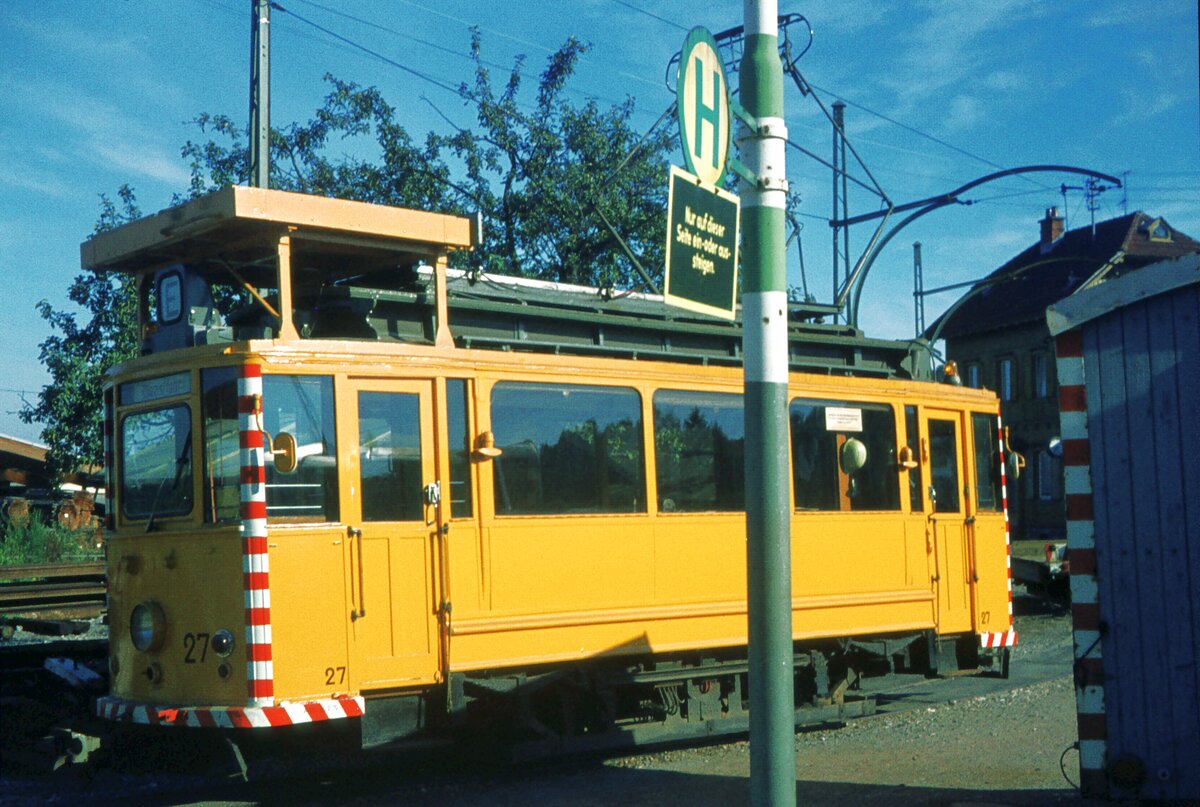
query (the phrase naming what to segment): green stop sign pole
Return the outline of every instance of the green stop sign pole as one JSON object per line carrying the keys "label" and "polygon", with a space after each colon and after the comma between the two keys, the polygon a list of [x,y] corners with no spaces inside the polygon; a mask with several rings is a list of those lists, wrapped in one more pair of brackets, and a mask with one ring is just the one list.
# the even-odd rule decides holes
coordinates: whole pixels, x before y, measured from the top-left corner
{"label": "green stop sign pole", "polygon": [[744,176],[741,183],[743,292],[742,296],[745,404],[751,788],[751,804],[776,806],[796,804],[792,626],[787,413],[788,352],[786,308],[785,206],[787,187],[785,168],[786,131],[783,118],[783,74],[778,52],[777,0],[744,0],[745,42],[740,71],[740,101],[754,125],[742,127],[738,139],[741,160],[754,180]]}

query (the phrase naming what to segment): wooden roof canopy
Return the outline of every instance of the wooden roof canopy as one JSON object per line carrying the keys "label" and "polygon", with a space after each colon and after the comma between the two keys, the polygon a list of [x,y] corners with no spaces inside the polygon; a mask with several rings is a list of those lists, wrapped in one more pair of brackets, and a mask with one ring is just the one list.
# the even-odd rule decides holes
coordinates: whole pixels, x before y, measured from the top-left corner
{"label": "wooden roof canopy", "polygon": [[229,185],[210,194],[93,236],[81,245],[81,264],[84,269],[140,273],[173,263],[256,246],[274,248],[279,238],[288,236],[373,251],[407,254],[432,262],[451,251],[473,247],[472,222],[469,218],[282,191]]}

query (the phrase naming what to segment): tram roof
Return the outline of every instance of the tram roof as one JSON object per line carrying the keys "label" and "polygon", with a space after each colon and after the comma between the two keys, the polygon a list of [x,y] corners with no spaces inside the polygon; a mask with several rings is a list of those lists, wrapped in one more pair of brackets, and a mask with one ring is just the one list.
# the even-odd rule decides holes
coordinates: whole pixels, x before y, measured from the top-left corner
{"label": "tram roof", "polygon": [[261,243],[289,232],[348,236],[367,246],[405,252],[418,256],[431,256],[473,247],[472,220],[465,217],[282,191],[229,185],[204,196],[95,235],[80,245],[82,268],[111,271],[140,272],[193,255],[205,255],[225,247],[240,244]]}

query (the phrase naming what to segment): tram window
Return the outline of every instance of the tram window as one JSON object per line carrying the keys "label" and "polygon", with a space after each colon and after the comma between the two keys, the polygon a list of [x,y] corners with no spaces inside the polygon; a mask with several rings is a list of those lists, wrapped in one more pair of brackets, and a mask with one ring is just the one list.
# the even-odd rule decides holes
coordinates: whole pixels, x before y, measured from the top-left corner
{"label": "tram window", "polygon": [[910,450],[913,458],[918,460],[917,466],[907,472],[909,482],[910,508],[913,513],[923,512],[923,485],[919,460],[921,453],[919,447],[919,430],[917,410],[915,406],[909,405],[905,407],[906,431],[906,443]]}
{"label": "tram window", "polygon": [[661,512],[745,511],[744,454],[744,421],[742,396],[734,394],[661,390],[653,395],[654,431],[658,504]]}
{"label": "tram window", "polygon": [[[899,510],[899,485],[897,469],[895,423],[891,407],[879,404],[795,399],[789,409],[790,418],[795,505],[798,510],[838,511]],[[850,439],[858,440],[865,449],[865,460],[857,470],[847,472],[838,458]]]}
{"label": "tram window", "polygon": [[237,367],[223,367],[203,370],[201,374],[202,386],[202,417],[203,465],[201,469],[204,485],[203,499],[206,523],[236,522],[240,517],[240,426],[237,408]]}
{"label": "tram window", "polygon": [[172,406],[129,414],[123,418],[121,436],[122,465],[121,484],[121,505],[126,518],[140,519],[190,513],[193,503],[192,476],[191,423],[190,408],[182,403]]}
{"label": "tram window", "polygon": [[362,494],[362,517],[365,522],[392,521],[415,521],[423,518],[423,481],[421,447],[420,398],[414,393],[360,392],[358,396],[359,454]]}
{"label": "tram window", "polygon": [[339,520],[337,452],[332,378],[326,376],[264,375],[263,380],[263,428],[272,436],[286,431],[294,437],[297,445],[297,469],[291,474],[281,474],[270,461],[266,465],[267,516],[272,520],[315,522],[335,521]]}
{"label": "tram window", "polygon": [[450,449],[450,501],[452,518],[469,517],[473,514],[473,505],[471,479],[469,412],[467,398],[467,383],[465,379],[448,379],[446,383],[447,393],[448,437]]}
{"label": "tram window", "polygon": [[631,388],[503,382],[492,388],[491,419],[496,445],[504,452],[491,463],[495,477],[495,506],[497,514],[627,513],[646,512],[640,395]]}
{"label": "tram window", "polygon": [[976,479],[976,500],[978,509],[986,511],[1000,511],[1002,507],[1000,483],[1000,465],[998,441],[998,424],[995,416],[982,413],[972,413],[971,418],[973,432]]}
{"label": "tram window", "polygon": [[953,513],[960,512],[960,505],[958,471],[958,451],[955,421],[929,419],[928,424],[930,446],[929,450],[931,471],[931,498],[933,498],[935,511],[939,513]]}

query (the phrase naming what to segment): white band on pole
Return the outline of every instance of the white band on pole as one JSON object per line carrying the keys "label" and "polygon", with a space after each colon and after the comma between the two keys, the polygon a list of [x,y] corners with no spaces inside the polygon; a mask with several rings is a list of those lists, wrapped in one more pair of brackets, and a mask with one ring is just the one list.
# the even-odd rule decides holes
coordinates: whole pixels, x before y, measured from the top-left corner
{"label": "white band on pole", "polygon": [[[741,157],[745,165],[760,181],[755,185],[743,182],[741,188],[741,207],[769,207],[785,210],[788,186],[785,168],[787,129],[782,117],[763,117],[757,119],[762,134],[755,142],[755,148],[741,147]],[[755,136],[743,124],[739,129],[738,146]]]}
{"label": "white band on pole", "polygon": [[787,294],[783,291],[744,293],[742,299],[743,331],[743,349],[746,381],[784,384],[788,383],[788,350],[786,310]]}
{"label": "white band on pole", "polygon": [[745,36],[761,34],[778,37],[778,0],[744,0]]}

